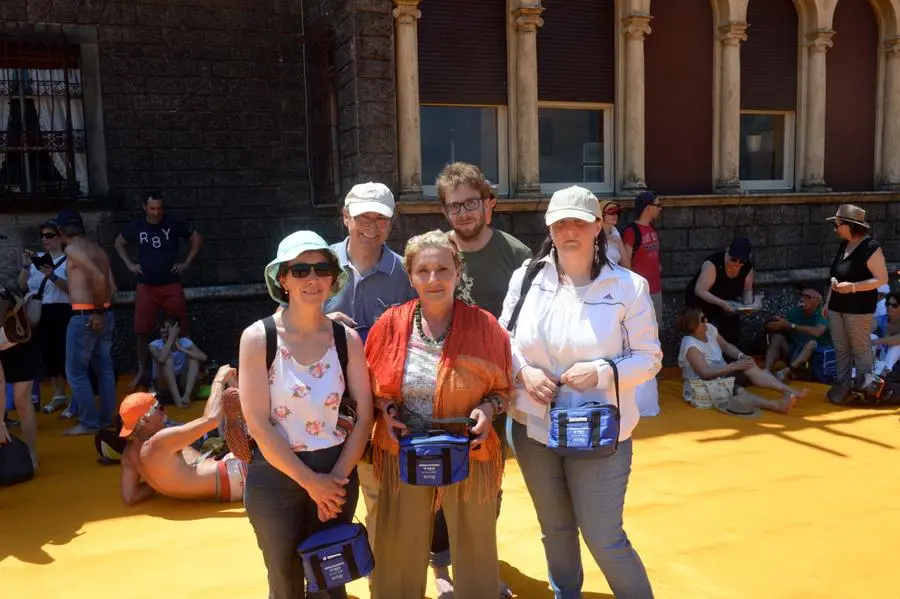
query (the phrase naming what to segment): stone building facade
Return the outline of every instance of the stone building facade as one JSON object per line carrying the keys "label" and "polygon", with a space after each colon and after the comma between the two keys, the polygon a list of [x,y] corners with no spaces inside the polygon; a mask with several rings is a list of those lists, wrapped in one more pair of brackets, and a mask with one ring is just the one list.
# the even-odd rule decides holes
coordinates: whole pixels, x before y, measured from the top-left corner
{"label": "stone building facade", "polygon": [[[900,183],[900,0],[241,0],[7,0],[0,4],[0,117],[0,158],[0,233],[0,271],[12,276],[21,245],[38,246],[34,226],[63,206],[78,205],[94,233],[109,249],[120,225],[137,215],[146,189],[162,189],[170,211],[191,219],[206,240],[197,263],[185,276],[197,341],[219,359],[233,359],[240,329],[272,308],[260,284],[261,270],[284,233],[309,226],[334,241],[343,235],[337,214],[341,197],[355,183],[374,179],[388,184],[400,200],[392,243],[398,251],[409,235],[445,225],[434,197],[433,176],[451,158],[478,162],[497,185],[500,196],[494,223],[536,247],[545,234],[541,213],[552,190],[577,182],[627,205],[640,189],[653,188],[665,196],[661,228],[666,314],[661,331],[669,347],[676,341],[670,327],[685,284],[707,254],[723,247],[736,233],[750,236],[756,247],[757,279],[776,305],[788,300],[790,283],[799,279],[823,280],[837,242],[824,220],[843,201],[866,207],[890,262],[900,260],[895,200]],[[114,255],[122,366],[131,367],[131,277]],[[59,122],[40,114],[53,103],[69,107]]]}

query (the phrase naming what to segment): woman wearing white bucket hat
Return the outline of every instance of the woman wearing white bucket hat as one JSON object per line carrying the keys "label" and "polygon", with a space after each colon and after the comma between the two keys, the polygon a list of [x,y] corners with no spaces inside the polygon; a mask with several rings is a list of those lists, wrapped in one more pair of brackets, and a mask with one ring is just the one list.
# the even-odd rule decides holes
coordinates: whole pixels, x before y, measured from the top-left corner
{"label": "woman wearing white bucket hat", "polygon": [[[240,341],[239,378],[242,411],[249,433],[256,443],[247,471],[244,503],[268,571],[269,599],[294,599],[305,595],[303,570],[296,562],[296,548],[307,536],[335,522],[350,523],[356,508],[360,488],[355,468],[372,430],[373,416],[371,390],[363,346],[358,333],[328,319],[322,309],[327,299],[339,289],[344,276],[335,255],[320,236],[308,230],[291,234],[279,244],[277,255],[265,268],[265,281],[271,298],[285,307],[273,316],[246,328]],[[346,388],[356,403],[356,420],[349,433],[338,416]],[[346,337],[346,381],[341,363],[340,334]],[[315,596],[346,598],[343,586]]]}

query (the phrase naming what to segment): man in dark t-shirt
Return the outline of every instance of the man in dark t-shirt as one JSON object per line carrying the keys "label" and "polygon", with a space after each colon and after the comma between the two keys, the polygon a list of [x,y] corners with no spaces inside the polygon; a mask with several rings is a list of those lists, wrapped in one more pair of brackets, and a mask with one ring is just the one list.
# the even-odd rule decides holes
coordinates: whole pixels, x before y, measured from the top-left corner
{"label": "man in dark t-shirt", "polygon": [[[187,332],[188,328],[186,301],[179,275],[193,263],[202,243],[202,237],[189,224],[164,214],[162,194],[151,191],[142,203],[145,215],[135,220],[125,227],[115,240],[116,250],[128,269],[137,276],[134,324],[138,363],[138,371],[129,388],[133,391],[147,379],[149,358],[149,336],[157,330],[157,313],[161,308],[167,316],[178,318],[182,332]],[[184,261],[178,262],[180,239],[189,239],[189,251]],[[131,260],[126,250],[127,243],[137,245],[137,264]]]}

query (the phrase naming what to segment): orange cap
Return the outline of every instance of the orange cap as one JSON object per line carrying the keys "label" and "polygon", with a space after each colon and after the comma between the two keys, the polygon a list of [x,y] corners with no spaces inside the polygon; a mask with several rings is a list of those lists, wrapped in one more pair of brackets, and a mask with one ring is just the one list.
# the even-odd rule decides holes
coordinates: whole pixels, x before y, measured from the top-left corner
{"label": "orange cap", "polygon": [[141,418],[156,404],[157,400],[154,394],[143,392],[139,392],[128,395],[122,402],[119,409],[119,414],[123,422],[123,427],[119,434],[122,437],[126,437],[131,434]]}

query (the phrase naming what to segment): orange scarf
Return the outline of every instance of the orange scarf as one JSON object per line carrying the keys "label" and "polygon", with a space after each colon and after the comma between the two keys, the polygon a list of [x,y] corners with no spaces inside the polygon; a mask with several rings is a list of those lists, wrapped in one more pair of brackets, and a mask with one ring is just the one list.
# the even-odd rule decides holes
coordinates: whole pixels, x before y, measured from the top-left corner
{"label": "orange scarf", "polygon": [[[467,417],[491,392],[502,398],[505,410],[512,385],[510,373],[512,368],[509,337],[493,316],[483,310],[457,300],[454,305],[451,329],[444,343],[436,374],[434,408],[434,418]],[[413,316],[419,300],[412,300],[402,305],[391,308],[380,317],[370,331],[365,348],[374,398],[402,403],[403,399],[401,392],[409,338],[413,330]],[[503,468],[500,440],[491,426],[488,438],[476,448],[470,449],[470,460],[489,465],[492,485],[478,490],[484,496],[494,496],[499,491]],[[400,447],[391,438],[381,418],[376,421],[373,438],[373,466],[379,479],[386,454],[397,457]],[[454,433],[465,434],[463,425],[446,426]]]}

